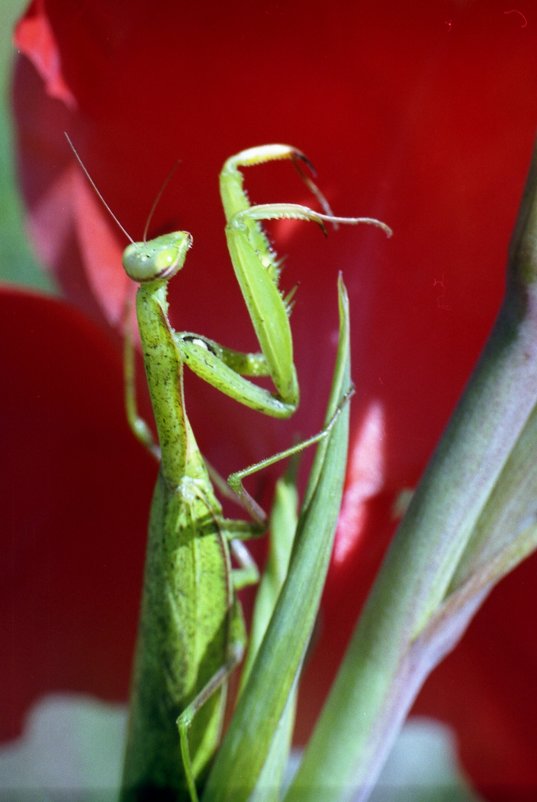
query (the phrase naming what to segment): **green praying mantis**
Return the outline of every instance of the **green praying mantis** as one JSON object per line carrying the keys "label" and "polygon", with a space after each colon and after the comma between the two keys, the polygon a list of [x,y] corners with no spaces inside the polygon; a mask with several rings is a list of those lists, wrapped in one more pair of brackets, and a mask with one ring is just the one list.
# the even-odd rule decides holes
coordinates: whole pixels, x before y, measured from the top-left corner
{"label": "green praying mantis", "polygon": [[[326,204],[322,213],[294,203],[249,204],[241,168],[279,159],[290,159],[324,205],[323,197],[299,165],[309,163],[302,153],[288,145],[266,145],[245,150],[226,161],[220,175],[220,191],[226,219],[226,235],[229,255],[260,346],[260,353],[244,353],[224,347],[202,335],[174,330],[168,318],[167,283],[182,269],[193,239],[187,231],[178,231],[144,242],[131,242],[123,254],[123,268],[138,286],[136,312],[146,375],[159,445],[155,445],[149,426],[138,416],[134,386],[132,343],[126,350],[126,396],[129,422],[136,436],[153,452],[160,455],[160,468],[151,510],[142,605],[131,696],[130,714],[121,800],[167,799],[196,801],[221,736],[228,677],[242,659],[246,636],[237,590],[258,580],[257,568],[241,541],[261,534],[266,527],[266,514],[243,487],[244,478],[327,437],[352,391],[348,386],[323,431],[287,450],[229,476],[228,483],[251,516],[252,521],[226,519],[214,491],[208,467],[198,447],[186,413],[183,386],[184,366],[240,403],[276,418],[289,418],[297,408],[299,396],[290,323],[290,296],[284,297],[279,288],[280,264],[261,225],[262,221],[287,218],[318,223],[372,224],[391,234],[389,228],[375,219],[335,217]],[[262,376],[272,379],[273,393],[249,379]],[[78,161],[106,208],[110,211],[68,138]]]}

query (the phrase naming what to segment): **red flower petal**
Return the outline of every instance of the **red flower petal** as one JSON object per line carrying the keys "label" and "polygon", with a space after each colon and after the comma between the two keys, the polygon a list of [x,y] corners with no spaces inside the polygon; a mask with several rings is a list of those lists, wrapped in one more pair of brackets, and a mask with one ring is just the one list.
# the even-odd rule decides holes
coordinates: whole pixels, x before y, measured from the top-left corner
{"label": "red flower petal", "polygon": [[76,101],[64,79],[60,58],[60,53],[54,32],[46,13],[44,0],[34,0],[16,28],[15,39],[18,48],[27,55],[44,80],[46,92],[53,98],[57,98],[70,108],[76,106]]}
{"label": "red flower petal", "polygon": [[0,398],[3,504],[0,628],[4,644],[0,675],[3,698],[0,737],[15,737],[21,726],[23,713],[35,698],[47,691],[67,689],[91,692],[108,699],[126,698],[140,591],[147,516],[155,465],[134,440],[127,427],[122,404],[122,370],[120,356],[107,338],[76,310],[51,299],[4,289],[0,290],[0,336],[9,346],[3,349],[2,366],[4,381]]}

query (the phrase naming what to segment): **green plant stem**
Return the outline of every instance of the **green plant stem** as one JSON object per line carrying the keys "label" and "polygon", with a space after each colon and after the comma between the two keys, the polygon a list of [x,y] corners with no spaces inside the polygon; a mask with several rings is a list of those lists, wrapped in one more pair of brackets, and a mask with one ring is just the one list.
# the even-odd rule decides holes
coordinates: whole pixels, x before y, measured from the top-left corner
{"label": "green plant stem", "polygon": [[[434,659],[427,656],[428,668],[409,659],[411,646],[418,640],[442,603],[463,554],[498,479],[531,414],[537,398],[537,163],[535,155],[511,246],[505,298],[487,346],[394,539],[367,602],[328,701],[285,802],[315,802],[329,798],[333,800],[366,799],[392,741],[426,673],[442,653],[462,634],[456,625]],[[486,587],[472,598],[466,611],[468,620],[488,591]]]}

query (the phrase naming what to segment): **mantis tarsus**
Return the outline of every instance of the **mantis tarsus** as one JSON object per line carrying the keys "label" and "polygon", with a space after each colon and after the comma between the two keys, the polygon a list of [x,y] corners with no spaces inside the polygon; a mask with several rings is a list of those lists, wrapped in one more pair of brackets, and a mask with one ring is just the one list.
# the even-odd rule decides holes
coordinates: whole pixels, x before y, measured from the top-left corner
{"label": "mantis tarsus", "polygon": [[[297,150],[285,145],[269,145],[246,150],[226,161],[220,176],[220,189],[226,217],[226,234],[231,260],[261,348],[261,353],[243,353],[228,349],[203,336],[189,332],[175,332],[168,319],[167,284],[183,266],[192,241],[190,233],[181,230],[146,242],[132,243],[124,251],[123,266],[129,277],[139,284],[136,307],[144,364],[158,437],[161,465],[151,511],[141,618],[135,664],[122,799],[198,799],[196,786],[201,783],[218,743],[222,724],[227,677],[241,659],[245,640],[244,625],[236,590],[257,580],[257,570],[239,541],[261,533],[266,515],[242,487],[242,478],[325,437],[339,412],[317,436],[231,476],[228,481],[252,515],[254,523],[225,519],[186,414],[183,393],[183,365],[234,399],[265,414],[285,419],[295,411],[299,398],[289,317],[289,298],[283,298],[278,287],[279,263],[259,223],[264,220],[288,218],[324,223],[370,223],[390,232],[385,225],[371,218],[340,218],[295,204],[249,205],[240,168],[276,159],[291,159],[297,164],[308,160]],[[131,362],[127,374],[129,420],[136,435],[155,452],[149,427],[137,416]],[[271,376],[275,389],[274,394],[250,381],[247,376]],[[305,179],[317,197],[323,198],[311,181]],[[240,567],[232,568],[231,552]]]}

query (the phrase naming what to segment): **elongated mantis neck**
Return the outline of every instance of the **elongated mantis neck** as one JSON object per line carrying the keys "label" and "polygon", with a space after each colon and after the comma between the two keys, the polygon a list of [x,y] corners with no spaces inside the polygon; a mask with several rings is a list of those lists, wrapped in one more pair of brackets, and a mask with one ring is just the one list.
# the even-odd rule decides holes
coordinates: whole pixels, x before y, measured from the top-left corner
{"label": "elongated mantis neck", "polygon": [[186,414],[183,389],[183,366],[174,342],[174,334],[167,318],[167,281],[153,281],[140,285],[136,299],[137,315],[144,358],[144,362],[162,457],[162,473],[169,486],[176,488],[187,473],[187,465],[195,468],[197,461],[191,457],[199,451]]}

